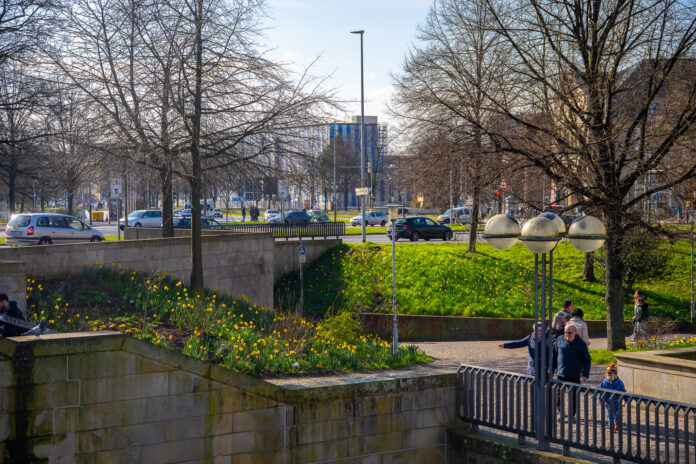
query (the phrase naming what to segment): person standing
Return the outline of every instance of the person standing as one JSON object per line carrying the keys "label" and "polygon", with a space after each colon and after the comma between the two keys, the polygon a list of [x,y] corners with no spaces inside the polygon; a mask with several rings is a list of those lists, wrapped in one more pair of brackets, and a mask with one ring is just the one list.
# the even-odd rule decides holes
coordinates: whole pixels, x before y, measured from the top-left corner
{"label": "person standing", "polygon": [[[536,332],[536,338],[534,332],[519,340],[513,341],[498,345],[498,349],[513,349],[527,347],[529,356],[526,374],[531,376],[535,376],[535,350],[537,343],[537,339],[541,340],[543,327],[541,323],[537,323]],[[534,324],[532,328],[534,331]]]}
{"label": "person standing", "polygon": [[[567,324],[564,329],[564,334],[556,338],[553,347],[553,370],[556,374],[558,380],[565,382],[579,384],[588,380],[591,364],[591,358],[586,344],[581,337],[577,336],[577,328],[573,325]],[[577,399],[575,393],[571,390],[571,402],[572,414],[575,415]]]}
{"label": "person standing", "polygon": [[[613,396],[610,394],[601,394],[599,400],[603,402],[606,409],[606,417],[609,422],[613,421],[613,430],[618,430],[621,419],[621,403],[618,396]],[[602,382],[600,387],[606,389],[621,392],[626,392],[625,386],[618,376],[618,371],[616,365],[612,363],[606,370],[606,377]]]}
{"label": "person standing", "polygon": [[243,203],[241,208],[242,218],[242,222],[245,222],[246,216],[246,209]]}
{"label": "person standing", "polygon": [[[0,297],[0,315],[7,316],[23,320],[25,320],[24,316],[18,307],[16,301],[10,301],[7,294],[1,292]],[[4,337],[9,337],[18,336],[25,332],[27,328],[23,328],[10,324],[4,324],[0,330],[0,335]]]}
{"label": "person standing", "polygon": [[636,289],[634,296],[634,315],[632,319],[634,324],[634,331],[631,339],[634,343],[647,337],[647,332],[646,330],[647,322],[650,316],[649,306],[645,301],[645,295],[642,290]]}
{"label": "person standing", "polygon": [[565,325],[570,318],[573,310],[573,303],[569,300],[565,300],[563,304],[564,309],[555,314],[552,324],[552,338],[555,340],[556,337],[563,334],[564,328]]}
{"label": "person standing", "polygon": [[578,336],[582,338],[589,347],[590,344],[588,328],[586,323],[583,318],[585,313],[579,308],[574,308],[570,315],[570,320],[566,323],[566,327],[569,325],[573,325],[576,327]]}

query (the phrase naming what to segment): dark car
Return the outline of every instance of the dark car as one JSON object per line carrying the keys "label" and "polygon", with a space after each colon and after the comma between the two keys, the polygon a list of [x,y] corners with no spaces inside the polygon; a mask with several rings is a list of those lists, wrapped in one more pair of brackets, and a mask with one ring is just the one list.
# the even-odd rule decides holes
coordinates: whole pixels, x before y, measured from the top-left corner
{"label": "dark car", "polygon": [[329,222],[330,220],[327,214],[320,210],[308,210],[307,213],[309,215],[311,222],[319,223],[324,222]]}
{"label": "dark car", "polygon": [[[191,217],[173,217],[173,224],[174,228],[191,228]],[[202,229],[209,228],[212,226],[220,226],[221,224],[213,219],[205,218],[201,218],[201,225]]]}
{"label": "dark car", "polygon": [[[406,217],[395,220],[396,241],[400,238],[407,238],[413,241],[417,241],[421,238],[427,241],[434,238],[438,238],[446,241],[451,240],[453,235],[450,227],[438,224],[430,218],[424,217]],[[387,236],[391,238],[391,223],[387,228]]]}
{"label": "dark car", "polygon": [[281,217],[281,221],[286,224],[307,224],[311,222],[310,216],[304,211],[291,211],[289,212],[285,212]]}

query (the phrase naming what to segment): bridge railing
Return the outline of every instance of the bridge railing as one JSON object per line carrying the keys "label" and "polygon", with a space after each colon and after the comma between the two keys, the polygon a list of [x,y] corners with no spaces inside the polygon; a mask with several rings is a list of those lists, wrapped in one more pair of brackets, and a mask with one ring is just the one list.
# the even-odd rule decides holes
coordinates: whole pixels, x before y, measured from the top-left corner
{"label": "bridge railing", "polygon": [[207,226],[203,228],[206,230],[221,230],[247,232],[271,232],[274,238],[303,238],[308,237],[313,239],[315,238],[338,237],[345,234],[345,222],[324,222],[322,223],[294,224],[235,224],[215,226]]}
{"label": "bridge railing", "polygon": [[[612,457],[615,461],[622,460],[645,463],[696,463],[696,443],[695,428],[696,406],[650,397],[608,390],[597,387],[551,380],[545,387],[545,399],[547,403],[546,432],[548,442],[563,445],[564,449],[576,448]],[[463,421],[516,434],[522,443],[526,437],[535,437],[533,388],[535,379],[526,375],[462,365],[458,371],[457,415]]]}

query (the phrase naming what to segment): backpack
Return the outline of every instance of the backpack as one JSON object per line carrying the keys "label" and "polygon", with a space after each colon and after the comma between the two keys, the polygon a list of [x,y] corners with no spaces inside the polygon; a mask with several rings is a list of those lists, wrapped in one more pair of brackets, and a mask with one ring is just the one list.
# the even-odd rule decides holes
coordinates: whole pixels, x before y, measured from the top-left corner
{"label": "backpack", "polygon": [[646,303],[641,303],[640,306],[641,314],[640,321],[644,321],[650,318],[651,314],[649,309],[649,305]]}

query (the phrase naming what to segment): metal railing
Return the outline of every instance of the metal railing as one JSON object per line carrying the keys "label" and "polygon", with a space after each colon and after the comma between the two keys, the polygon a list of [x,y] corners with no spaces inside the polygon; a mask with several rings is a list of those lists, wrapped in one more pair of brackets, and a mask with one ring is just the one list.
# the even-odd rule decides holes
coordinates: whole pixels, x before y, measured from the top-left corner
{"label": "metal railing", "polygon": [[249,232],[271,232],[274,238],[300,238],[309,237],[313,238],[320,237],[325,238],[334,236],[338,237],[345,234],[345,222],[324,222],[322,223],[294,224],[237,224],[214,226],[208,226],[202,227],[206,230],[219,230]]}
{"label": "metal railing", "polygon": [[[696,463],[696,441],[695,430],[696,406],[584,385],[551,380],[545,387],[545,399],[547,403],[546,432],[548,442],[563,445],[565,453],[570,447],[612,457],[616,463],[619,459],[644,463]],[[516,434],[521,443],[528,437],[535,437],[533,388],[535,379],[530,376],[463,365],[457,371],[457,415],[463,421]]]}

